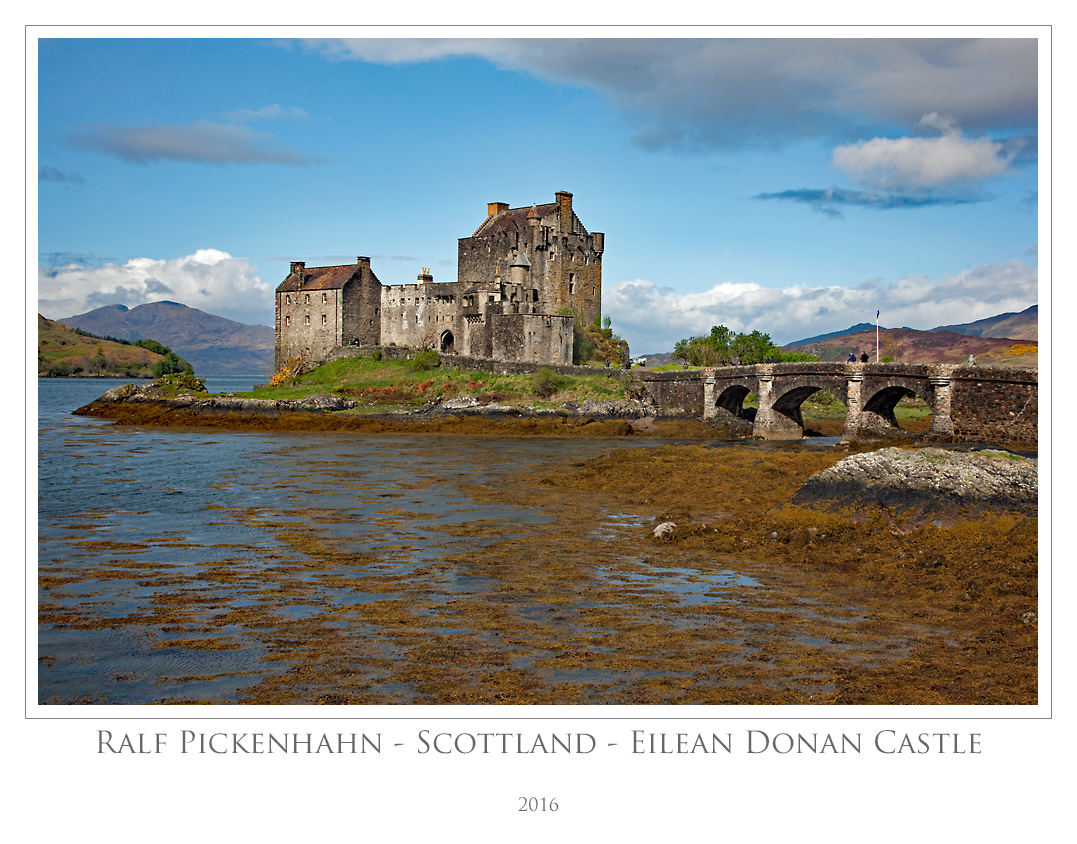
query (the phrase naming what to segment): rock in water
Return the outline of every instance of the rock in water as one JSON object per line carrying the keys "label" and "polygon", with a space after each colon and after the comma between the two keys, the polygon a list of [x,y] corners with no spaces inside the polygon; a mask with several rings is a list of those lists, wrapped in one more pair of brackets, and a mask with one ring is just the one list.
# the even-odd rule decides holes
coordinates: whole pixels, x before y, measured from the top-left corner
{"label": "rock in water", "polygon": [[659,539],[671,538],[676,527],[676,523],[672,522],[663,522],[656,527],[653,534],[654,538]]}
{"label": "rock in water", "polygon": [[959,452],[935,448],[909,449],[885,448],[878,451],[851,456],[810,478],[793,497],[793,503],[810,506],[863,508],[877,506],[896,512],[915,512],[946,511],[961,507],[990,506],[1030,515],[1036,515],[1038,499],[1038,466],[1036,460],[1000,450]]}

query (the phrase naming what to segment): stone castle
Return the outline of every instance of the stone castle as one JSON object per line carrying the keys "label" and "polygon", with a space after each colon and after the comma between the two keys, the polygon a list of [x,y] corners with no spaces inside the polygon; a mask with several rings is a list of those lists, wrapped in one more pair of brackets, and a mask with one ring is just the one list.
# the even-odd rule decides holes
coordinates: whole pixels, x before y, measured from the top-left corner
{"label": "stone castle", "polygon": [[472,236],[458,239],[458,281],[435,283],[429,269],[422,268],[415,284],[382,285],[364,256],[352,265],[307,268],[304,262],[292,262],[290,274],[276,289],[276,367],[297,354],[312,362],[323,360],[337,347],[394,345],[437,349],[443,353],[514,362],[572,364],[573,318],[590,323],[601,317],[601,264],[605,235],[588,232],[573,211],[571,193],[558,191],[553,203],[511,209],[506,202],[489,203],[486,218]]}

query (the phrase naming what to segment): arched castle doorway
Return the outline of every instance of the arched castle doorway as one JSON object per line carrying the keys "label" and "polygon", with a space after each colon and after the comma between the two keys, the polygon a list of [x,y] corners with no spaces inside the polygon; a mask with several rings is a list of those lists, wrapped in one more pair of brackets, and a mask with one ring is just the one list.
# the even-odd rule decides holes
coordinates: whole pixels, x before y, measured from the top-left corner
{"label": "arched castle doorway", "polygon": [[446,331],[441,335],[440,350],[443,353],[450,354],[454,353],[454,337],[451,331]]}

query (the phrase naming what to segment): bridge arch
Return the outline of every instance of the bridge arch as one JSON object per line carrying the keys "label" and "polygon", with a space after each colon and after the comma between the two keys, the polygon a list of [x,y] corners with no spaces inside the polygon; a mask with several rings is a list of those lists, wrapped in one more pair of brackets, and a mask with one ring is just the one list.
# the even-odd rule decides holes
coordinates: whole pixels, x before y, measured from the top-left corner
{"label": "bridge arch", "polygon": [[828,392],[844,405],[848,405],[848,383],[843,371],[828,371],[829,367],[821,371],[780,372],[759,375],[760,388],[759,393],[760,403],[753,430],[753,434],[769,439],[800,439],[804,434],[804,425],[801,406],[808,397],[821,390]]}
{"label": "bridge arch", "polygon": [[739,383],[726,387],[715,399],[716,416],[724,416],[722,412],[736,418],[747,418],[747,413],[743,405],[744,401],[752,391],[749,386]]}
{"label": "bridge arch", "polygon": [[896,419],[895,410],[901,399],[908,397],[920,398],[930,409],[936,404],[935,388],[928,377],[905,377],[895,373],[866,375],[860,385],[859,413],[847,421],[855,427],[858,437],[881,438],[909,436]]}

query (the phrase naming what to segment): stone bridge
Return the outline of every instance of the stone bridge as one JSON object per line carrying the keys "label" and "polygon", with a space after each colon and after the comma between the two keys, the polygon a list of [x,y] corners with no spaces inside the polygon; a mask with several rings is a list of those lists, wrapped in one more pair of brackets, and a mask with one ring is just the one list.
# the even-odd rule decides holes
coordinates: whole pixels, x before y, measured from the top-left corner
{"label": "stone bridge", "polygon": [[[1037,440],[1038,410],[1038,370],[987,367],[915,364],[834,363],[812,362],[729,367],[638,374],[652,399],[661,407],[678,407],[735,427],[751,428],[751,435],[766,439],[798,439],[804,435],[800,405],[818,389],[829,392],[846,407],[844,438],[848,440],[883,438],[903,435],[893,412],[898,402],[907,395],[920,398],[932,411],[929,438],[951,442],[992,441],[1035,444]],[[749,393],[758,396],[758,409],[753,416],[742,404]]]}

